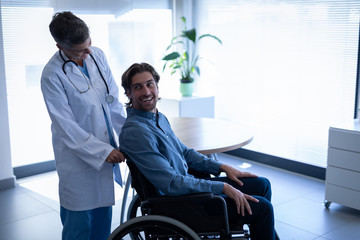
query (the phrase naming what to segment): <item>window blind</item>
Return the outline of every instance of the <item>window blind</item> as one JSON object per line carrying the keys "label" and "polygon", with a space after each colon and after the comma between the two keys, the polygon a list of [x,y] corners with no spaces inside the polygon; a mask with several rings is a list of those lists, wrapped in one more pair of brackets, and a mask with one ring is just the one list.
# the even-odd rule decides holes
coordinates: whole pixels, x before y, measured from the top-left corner
{"label": "window blind", "polygon": [[223,39],[223,47],[215,47],[210,43],[204,43],[199,51],[202,56],[209,59],[214,64],[204,64],[200,80],[200,90],[214,93],[216,101],[216,117],[229,119],[252,126],[254,133],[254,141],[245,148],[256,151],[318,166],[326,167],[328,131],[330,126],[352,121],[354,112],[359,31],[359,22],[360,2],[348,0],[340,1],[324,1],[302,0],[293,1],[273,0],[235,1],[209,1],[201,0],[196,2],[195,11],[195,21],[203,33],[211,33]]}

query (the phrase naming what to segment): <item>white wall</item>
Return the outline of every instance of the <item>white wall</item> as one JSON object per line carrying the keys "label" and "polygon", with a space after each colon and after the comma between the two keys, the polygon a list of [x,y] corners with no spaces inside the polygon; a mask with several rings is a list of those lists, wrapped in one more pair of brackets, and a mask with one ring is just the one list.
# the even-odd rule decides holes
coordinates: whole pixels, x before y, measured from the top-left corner
{"label": "white wall", "polygon": [[[13,170],[11,162],[10,140],[9,129],[8,112],[7,101],[7,97],[5,75],[4,59],[3,44],[3,39],[2,30],[0,32],[0,190],[13,187],[15,186],[15,177],[13,174]],[[0,29],[2,29],[1,10],[0,12]],[[0,5],[1,8],[1,2]]]}

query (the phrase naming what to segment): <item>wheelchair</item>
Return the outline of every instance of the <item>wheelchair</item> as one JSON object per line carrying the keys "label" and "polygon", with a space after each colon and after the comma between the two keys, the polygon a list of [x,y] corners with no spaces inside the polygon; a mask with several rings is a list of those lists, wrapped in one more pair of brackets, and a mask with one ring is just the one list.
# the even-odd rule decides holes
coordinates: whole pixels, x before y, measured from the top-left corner
{"label": "wheelchair", "polygon": [[[217,239],[236,240],[251,239],[248,230],[244,228],[244,223],[239,220],[235,220],[229,221],[225,199],[211,193],[202,193],[177,196],[159,196],[156,191],[155,187],[147,180],[132,161],[128,159],[127,164],[129,168],[131,176],[131,184],[137,193],[129,205],[127,217],[128,220],[115,229],[107,240],[133,239],[134,240],[142,239],[153,240],[176,239],[187,239],[191,240],[206,239]],[[203,177],[208,176],[198,172],[190,172],[197,177]],[[139,208],[142,216],[138,216]],[[214,205],[218,206],[214,209]]]}

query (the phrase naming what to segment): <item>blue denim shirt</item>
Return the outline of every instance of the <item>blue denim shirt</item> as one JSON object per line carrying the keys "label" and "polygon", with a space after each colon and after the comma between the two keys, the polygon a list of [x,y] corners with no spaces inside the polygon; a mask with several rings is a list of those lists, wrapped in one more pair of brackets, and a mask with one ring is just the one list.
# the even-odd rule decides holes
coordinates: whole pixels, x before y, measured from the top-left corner
{"label": "blue denim shirt", "polygon": [[160,194],[171,195],[178,195],[202,192],[211,192],[215,194],[221,194],[223,189],[223,183],[221,182],[199,179],[187,173],[189,168],[200,171],[216,175],[219,173],[220,162],[209,158],[187,147],[177,138],[172,130],[168,120],[162,113],[156,113],[142,111],[132,108],[128,108],[126,121],[123,126],[120,136],[120,150],[127,155],[150,182],[158,189]]}

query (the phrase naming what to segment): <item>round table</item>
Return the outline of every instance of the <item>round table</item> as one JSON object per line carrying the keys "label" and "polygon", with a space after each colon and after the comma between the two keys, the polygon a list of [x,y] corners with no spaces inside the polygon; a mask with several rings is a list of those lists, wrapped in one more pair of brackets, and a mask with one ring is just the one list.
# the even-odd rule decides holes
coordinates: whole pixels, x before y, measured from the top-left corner
{"label": "round table", "polygon": [[251,142],[253,138],[251,133],[246,126],[237,124],[231,121],[212,118],[177,118],[173,117],[168,119],[175,134],[187,147],[192,148],[203,154],[210,154],[224,152],[234,150],[244,146]]}

